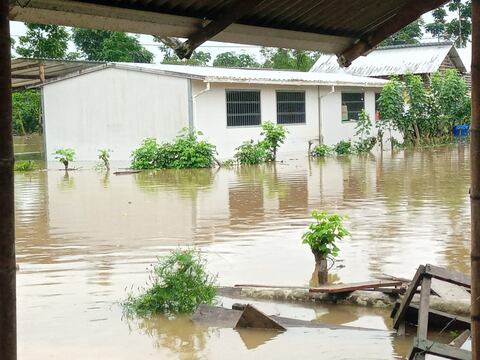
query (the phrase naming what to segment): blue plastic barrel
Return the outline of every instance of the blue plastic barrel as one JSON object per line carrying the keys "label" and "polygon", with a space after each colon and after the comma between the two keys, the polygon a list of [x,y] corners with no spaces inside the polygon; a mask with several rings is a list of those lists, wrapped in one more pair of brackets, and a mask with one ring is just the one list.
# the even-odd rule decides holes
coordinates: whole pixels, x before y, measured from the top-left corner
{"label": "blue plastic barrel", "polygon": [[453,126],[453,136],[456,137],[464,137],[468,136],[469,133],[469,129],[470,125],[468,124],[462,124],[464,125],[459,125]]}

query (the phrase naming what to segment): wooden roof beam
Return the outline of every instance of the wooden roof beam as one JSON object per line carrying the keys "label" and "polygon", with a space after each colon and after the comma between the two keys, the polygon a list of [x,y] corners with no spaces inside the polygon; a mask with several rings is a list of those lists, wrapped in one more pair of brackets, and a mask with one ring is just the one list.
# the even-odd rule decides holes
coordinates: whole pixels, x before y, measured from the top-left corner
{"label": "wooden roof beam", "polygon": [[366,37],[358,41],[343,52],[337,55],[340,66],[345,67],[349,67],[354,60],[370,51],[384,40],[417,19],[425,13],[441,6],[445,4],[449,0],[410,0],[389,20],[373,32]]}
{"label": "wooden roof beam", "polygon": [[183,43],[174,49],[177,55],[181,58],[185,58],[189,59],[193,53],[195,49],[219,33],[250,12],[264,0],[236,0],[233,4],[228,7],[229,8],[218,15],[216,20],[213,20],[193,34]]}

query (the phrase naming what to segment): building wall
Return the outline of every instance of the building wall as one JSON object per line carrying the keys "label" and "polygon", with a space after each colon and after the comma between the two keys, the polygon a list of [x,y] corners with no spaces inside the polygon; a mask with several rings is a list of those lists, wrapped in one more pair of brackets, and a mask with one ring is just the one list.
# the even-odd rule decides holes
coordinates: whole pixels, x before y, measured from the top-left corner
{"label": "building wall", "polygon": [[353,137],[355,133],[355,122],[341,122],[341,91],[354,91],[365,92],[365,102],[366,110],[373,120],[375,116],[375,92],[360,87],[354,88],[336,87],[333,93],[331,87],[301,86],[273,85],[212,83],[209,90],[205,91],[207,85],[200,81],[193,81],[193,95],[199,94],[194,101],[194,122],[196,130],[201,130],[209,141],[216,145],[220,159],[232,158],[236,149],[243,141],[251,139],[259,140],[261,130],[260,126],[227,127],[226,89],[250,89],[261,90],[261,114],[262,121],[269,121],[276,122],[276,90],[305,90],[306,112],[306,124],[285,125],[289,132],[286,140],[279,152],[279,157],[294,153],[303,152],[307,155],[309,139],[318,144],[320,122],[318,106],[318,96],[321,95],[322,132],[325,144],[333,145],[341,140],[345,140]]}
{"label": "building wall", "polygon": [[112,68],[109,68],[47,85],[44,89],[46,154],[49,161],[53,160],[53,152],[59,148],[73,148],[76,152],[77,161],[97,160],[98,149],[112,149],[112,160],[129,160],[132,151],[147,137],[155,137],[161,141],[171,140],[180,130],[188,125],[188,83],[186,79]]}

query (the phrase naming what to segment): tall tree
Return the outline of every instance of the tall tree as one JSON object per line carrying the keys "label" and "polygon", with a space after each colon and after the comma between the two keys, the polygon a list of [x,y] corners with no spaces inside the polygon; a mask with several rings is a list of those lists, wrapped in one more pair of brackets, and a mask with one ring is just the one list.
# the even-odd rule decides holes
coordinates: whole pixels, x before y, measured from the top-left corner
{"label": "tall tree", "polygon": [[83,58],[92,61],[105,61],[124,62],[151,63],[155,56],[141,45],[137,37],[121,32],[116,32],[101,30],[97,30],[78,28],[74,28],[72,37],[75,45],[80,51]]}
{"label": "tall tree", "polygon": [[279,48],[262,48],[261,53],[265,59],[263,66],[267,68],[291,70],[309,71],[320,55],[320,53],[312,51],[298,50]]}
{"label": "tall tree", "polygon": [[27,30],[25,35],[19,37],[19,43],[15,50],[17,54],[23,57],[54,59],[63,59],[67,58],[68,52],[68,44],[70,36],[66,28],[61,26],[53,25],[47,25],[30,23],[26,23]]}
{"label": "tall tree", "polygon": [[[164,64],[174,64],[189,65],[206,66],[210,64],[211,58],[211,54],[207,52],[199,51],[194,51],[190,59],[180,59],[175,53],[173,49],[166,45],[162,43],[160,43],[159,48],[163,55],[162,62]],[[155,41],[161,42],[160,39],[155,38]]]}
{"label": "tall tree", "polygon": [[247,54],[241,53],[243,54],[237,54],[233,52],[225,52],[216,56],[213,62],[213,66],[228,67],[246,68],[247,67],[260,67],[260,65],[253,56]]}
{"label": "tall tree", "polygon": [[381,46],[399,45],[406,44],[414,44],[419,43],[419,39],[423,36],[422,28],[424,24],[424,20],[421,18],[419,18],[385,40],[381,44]]}
{"label": "tall tree", "polygon": [[432,13],[434,21],[425,26],[426,31],[432,34],[432,35],[440,40],[449,40],[454,41],[457,47],[465,47],[469,40],[471,33],[471,29],[472,25],[471,20],[472,5],[471,0],[452,0],[445,6],[436,10]]}

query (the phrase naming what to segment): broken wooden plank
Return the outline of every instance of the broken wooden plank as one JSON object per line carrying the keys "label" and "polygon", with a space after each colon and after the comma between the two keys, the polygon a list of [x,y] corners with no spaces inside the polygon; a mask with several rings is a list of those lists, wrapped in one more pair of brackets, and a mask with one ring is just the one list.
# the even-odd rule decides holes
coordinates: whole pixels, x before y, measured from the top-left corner
{"label": "broken wooden plank", "polygon": [[428,334],[428,328],[429,306],[430,302],[431,280],[432,280],[430,276],[424,276],[421,285],[421,290],[419,310],[417,332],[417,337],[420,339],[426,339]]}
{"label": "broken wooden plank", "polygon": [[452,301],[466,301],[470,302],[471,295],[470,294],[465,287],[450,283],[436,278],[432,278],[432,282],[431,286],[432,290],[432,293],[434,293],[441,298]]}
{"label": "broken wooden plank", "polygon": [[471,286],[471,281],[470,277],[461,272],[449,270],[436,266],[429,264],[425,265],[425,272],[435,278],[451,283],[468,288],[472,287]]}
{"label": "broken wooden plank", "polygon": [[447,359],[458,360],[471,360],[472,356],[471,352],[466,350],[461,349],[448,345],[435,342],[425,339],[419,339],[415,336],[412,349],[408,357],[409,360],[417,359],[417,354],[429,354],[439,356]]}
{"label": "broken wooden plank", "polygon": [[313,293],[337,293],[352,292],[357,290],[385,288],[388,287],[400,286],[404,283],[400,281],[386,281],[380,280],[378,281],[374,281],[362,282],[358,283],[344,284],[326,285],[326,286],[310,288],[309,291]]}
{"label": "broken wooden plank", "polygon": [[471,331],[469,330],[465,330],[458,336],[453,340],[452,341],[449,345],[457,348],[461,348],[464,344],[469,338],[471,334]]}
{"label": "broken wooden plank", "polygon": [[[461,316],[456,316],[448,313],[433,309],[429,309],[429,314],[428,321],[429,327],[436,329],[442,329],[448,325],[448,330],[465,330],[470,328],[470,318]],[[404,320],[408,323],[413,325],[417,325],[418,321],[418,316],[419,306],[416,304],[409,304],[406,311],[404,316]],[[397,302],[394,307],[392,311],[391,317],[394,317],[396,312],[397,312],[400,304]]]}
{"label": "broken wooden plank", "polygon": [[234,328],[237,329],[244,328],[268,329],[282,331],[286,331],[286,328],[277,321],[267,315],[258,309],[254,305],[247,304],[242,313]]}
{"label": "broken wooden plank", "polygon": [[403,319],[407,308],[413,297],[416,291],[425,272],[425,265],[420,265],[418,269],[403,298],[399,308],[395,315],[393,323],[393,328],[398,329],[400,323]]}

